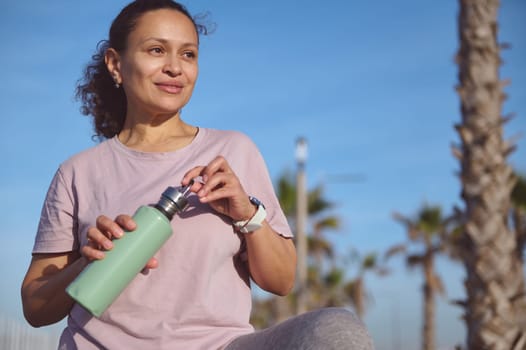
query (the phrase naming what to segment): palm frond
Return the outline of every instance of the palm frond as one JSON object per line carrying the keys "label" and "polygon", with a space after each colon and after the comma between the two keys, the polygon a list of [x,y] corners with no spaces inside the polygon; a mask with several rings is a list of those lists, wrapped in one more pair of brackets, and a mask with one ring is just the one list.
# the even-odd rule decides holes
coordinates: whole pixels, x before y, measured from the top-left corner
{"label": "palm frond", "polygon": [[308,211],[310,215],[316,215],[329,209],[335,205],[333,203],[328,201],[324,198],[323,187],[320,185],[308,192]]}
{"label": "palm frond", "polygon": [[328,216],[319,220],[314,223],[314,232],[320,232],[324,230],[329,229],[335,230],[339,229],[341,225],[340,220],[338,217],[334,216]]}
{"label": "palm frond", "polygon": [[407,267],[412,268],[414,268],[423,264],[425,257],[422,255],[415,254],[411,254],[406,257],[406,263]]}
{"label": "palm frond", "polygon": [[319,252],[323,253],[329,257],[333,257],[333,253],[332,244],[328,241],[321,237],[314,236],[310,236],[306,239],[308,239],[308,251],[314,253],[319,253]]}
{"label": "palm frond", "polygon": [[387,260],[392,257],[396,255],[406,253],[407,249],[407,246],[404,244],[399,244],[389,248],[385,253],[384,256],[384,260]]}

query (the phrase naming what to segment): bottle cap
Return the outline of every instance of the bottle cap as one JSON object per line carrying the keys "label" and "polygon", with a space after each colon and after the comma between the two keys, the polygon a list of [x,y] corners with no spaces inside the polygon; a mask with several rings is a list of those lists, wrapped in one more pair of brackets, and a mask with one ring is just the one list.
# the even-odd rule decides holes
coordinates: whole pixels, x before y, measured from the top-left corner
{"label": "bottle cap", "polygon": [[182,188],[169,187],[163,192],[159,201],[156,206],[164,212],[170,221],[176,213],[184,211],[188,205],[187,197],[189,190],[193,183],[192,180],[188,185]]}

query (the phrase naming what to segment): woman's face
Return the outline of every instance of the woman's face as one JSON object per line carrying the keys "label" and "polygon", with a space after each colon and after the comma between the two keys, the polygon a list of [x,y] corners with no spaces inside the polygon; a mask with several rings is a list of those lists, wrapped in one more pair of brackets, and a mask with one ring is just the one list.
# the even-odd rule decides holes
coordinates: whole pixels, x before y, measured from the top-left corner
{"label": "woman's face", "polygon": [[145,13],[139,19],[134,29],[129,35],[125,52],[118,56],[117,65],[118,73],[127,97],[127,117],[147,114],[154,116],[160,114],[175,114],[188,102],[192,94],[198,74],[198,37],[193,23],[183,14],[177,11],[168,9],[162,9]]}

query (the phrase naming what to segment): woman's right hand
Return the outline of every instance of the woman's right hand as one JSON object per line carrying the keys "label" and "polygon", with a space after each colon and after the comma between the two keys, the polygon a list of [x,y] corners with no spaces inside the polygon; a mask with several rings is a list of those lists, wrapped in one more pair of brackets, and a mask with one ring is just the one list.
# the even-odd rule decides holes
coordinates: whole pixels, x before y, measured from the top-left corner
{"label": "woman's right hand", "polygon": [[[136,228],[136,224],[131,216],[122,214],[118,216],[113,220],[103,215],[96,218],[96,226],[88,229],[87,235],[88,243],[81,248],[81,254],[90,261],[104,259],[104,251],[111,250],[113,247],[113,240],[121,238],[125,233],[125,231],[132,231]],[[153,256],[147,263],[145,267],[147,269],[157,268],[158,262]]]}

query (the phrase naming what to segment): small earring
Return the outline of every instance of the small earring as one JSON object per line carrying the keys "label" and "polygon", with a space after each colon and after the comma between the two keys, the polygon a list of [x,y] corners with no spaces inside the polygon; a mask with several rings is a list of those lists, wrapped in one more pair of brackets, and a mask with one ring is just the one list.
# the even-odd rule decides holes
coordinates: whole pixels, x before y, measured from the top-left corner
{"label": "small earring", "polygon": [[120,84],[119,84],[117,75],[114,75],[113,78],[114,82],[114,86],[117,90],[118,89],[120,88]]}

